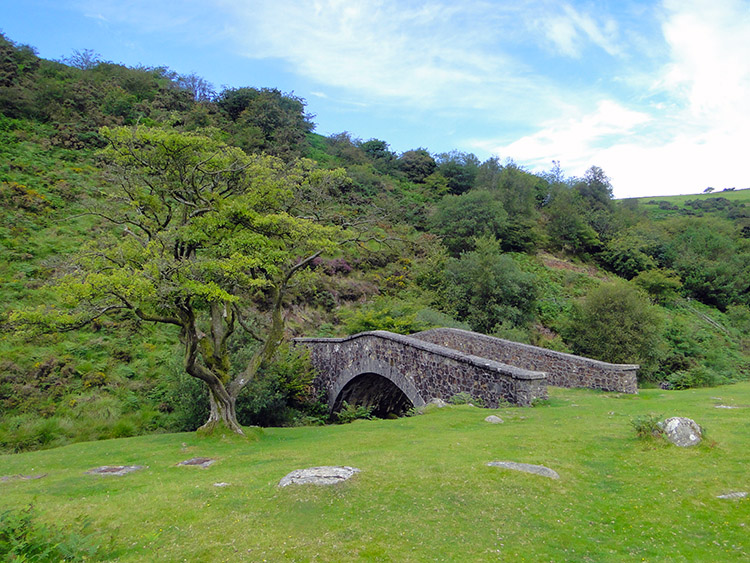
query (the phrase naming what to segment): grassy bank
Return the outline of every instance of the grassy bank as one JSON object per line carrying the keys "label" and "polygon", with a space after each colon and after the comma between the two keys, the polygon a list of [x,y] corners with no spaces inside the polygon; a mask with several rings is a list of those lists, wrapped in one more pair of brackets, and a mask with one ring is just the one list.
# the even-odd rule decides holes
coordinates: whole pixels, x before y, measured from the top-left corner
{"label": "grassy bank", "polygon": [[[600,561],[741,561],[750,555],[750,499],[719,500],[717,494],[750,489],[748,408],[720,409],[716,405],[750,405],[750,382],[720,388],[679,391],[644,390],[637,397],[553,388],[549,404],[529,409],[509,408],[492,411],[459,405],[400,420],[359,421],[345,426],[265,429],[259,441],[207,439],[191,434],[158,435],[71,445],[62,448],[0,457],[0,475],[48,473],[43,479],[0,482],[0,511],[34,505],[40,521],[73,526],[86,517],[100,533],[103,558],[116,560],[381,561],[551,560]],[[698,448],[685,449],[637,440],[630,423],[636,416],[650,413],[691,417],[708,429],[708,439]],[[335,487],[277,487],[278,480],[293,469],[320,465],[352,465],[362,470],[353,480]],[[546,465],[561,474],[558,481],[486,466],[493,459]],[[99,465],[147,465],[147,469],[122,477],[90,476],[83,472]],[[218,458],[209,469],[175,466],[194,455]],[[482,420],[493,411],[506,421],[492,426]]]}

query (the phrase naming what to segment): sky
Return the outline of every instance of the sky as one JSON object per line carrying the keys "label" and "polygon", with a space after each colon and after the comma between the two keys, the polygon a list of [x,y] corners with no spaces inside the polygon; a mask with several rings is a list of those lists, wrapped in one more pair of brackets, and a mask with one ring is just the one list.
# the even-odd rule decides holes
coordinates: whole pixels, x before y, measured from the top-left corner
{"label": "sky", "polygon": [[196,73],[220,90],[224,87],[274,87],[305,99],[320,135],[348,132],[356,139],[383,139],[397,152],[424,147],[434,155],[454,150],[473,153],[482,160],[495,156],[512,160],[533,172],[550,171],[557,160],[567,176],[582,176],[590,166],[600,166],[611,179],[615,197],[655,196],[749,187],[750,105],[750,0],[589,0],[583,1],[515,0],[417,1],[407,0],[0,0],[0,28],[10,40],[35,47],[43,58],[60,59],[89,48],[106,60],[128,65],[165,66],[180,74]]}

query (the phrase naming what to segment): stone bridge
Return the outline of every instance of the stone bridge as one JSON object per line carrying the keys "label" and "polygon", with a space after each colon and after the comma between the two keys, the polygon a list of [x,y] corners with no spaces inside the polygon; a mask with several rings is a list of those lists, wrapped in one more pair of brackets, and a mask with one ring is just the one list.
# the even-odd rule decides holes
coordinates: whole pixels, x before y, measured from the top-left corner
{"label": "stone bridge", "polygon": [[480,399],[488,407],[497,407],[503,400],[528,407],[535,399],[547,398],[547,385],[570,387],[583,387],[628,393],[637,393],[637,365],[611,364],[457,329],[440,328],[405,336],[384,331],[365,332],[345,338],[296,338],[295,343],[309,348],[312,363],[319,373],[314,383],[316,388],[325,391],[330,409],[337,411],[344,402],[372,406],[374,415],[381,416],[391,413],[402,413],[412,407],[422,406],[432,398],[447,400],[456,394],[463,392]]}

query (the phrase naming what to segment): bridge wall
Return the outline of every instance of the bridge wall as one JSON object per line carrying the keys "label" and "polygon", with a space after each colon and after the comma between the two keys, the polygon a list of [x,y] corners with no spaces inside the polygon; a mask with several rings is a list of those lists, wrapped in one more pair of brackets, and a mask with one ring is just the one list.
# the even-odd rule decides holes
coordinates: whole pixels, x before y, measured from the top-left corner
{"label": "bridge wall", "polygon": [[463,391],[481,399],[487,407],[497,407],[502,399],[521,405],[530,405],[535,398],[546,398],[546,374],[499,363],[440,345],[385,331],[372,331],[340,339],[316,338],[296,338],[294,344],[306,346],[310,351],[310,357],[319,374],[313,385],[326,390],[329,406],[333,406],[345,384],[361,374],[374,373],[389,379],[401,388],[415,406],[421,406],[434,397],[446,400]]}
{"label": "bridge wall", "polygon": [[637,375],[638,365],[622,364],[613,364],[492,337],[459,329],[440,328],[409,335],[413,338],[451,348],[462,352],[531,370],[544,371],[547,375],[547,384],[562,387],[581,387],[628,393],[637,393]]}

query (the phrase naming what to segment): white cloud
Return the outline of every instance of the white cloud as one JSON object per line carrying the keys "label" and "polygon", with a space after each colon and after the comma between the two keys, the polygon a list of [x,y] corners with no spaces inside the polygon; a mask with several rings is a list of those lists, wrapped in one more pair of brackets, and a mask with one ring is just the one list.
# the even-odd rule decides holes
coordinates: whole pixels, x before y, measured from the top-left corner
{"label": "white cloud", "polygon": [[245,55],[254,58],[281,58],[297,72],[320,83],[356,92],[367,99],[426,108],[487,109],[507,105],[513,100],[526,107],[530,99],[543,100],[551,87],[542,75],[529,72],[528,65],[507,54],[508,45],[516,36],[507,32],[514,25],[508,21],[517,17],[517,10],[502,3],[474,2],[452,3],[425,3],[354,0],[320,0],[313,2],[294,0],[257,1],[251,8],[242,3],[227,0],[222,4],[234,13],[235,22],[234,35]]}
{"label": "white cloud", "polygon": [[594,164],[598,165],[611,172],[599,162],[591,161],[597,154],[617,140],[634,134],[653,119],[645,113],[631,110],[612,100],[601,100],[593,112],[586,114],[572,108],[568,116],[547,123],[538,131],[507,144],[500,144],[484,141],[476,141],[474,146],[494,154],[512,158],[538,171],[549,169],[553,160],[560,161],[569,175],[582,175],[587,168]]}
{"label": "white cloud", "polygon": [[661,86],[687,102],[694,118],[702,118],[710,115],[711,119],[733,119],[739,113],[746,113],[750,106],[750,31],[750,5],[745,1],[728,0],[721,2],[701,0],[684,1],[666,0],[667,18],[663,26],[664,36],[671,50],[672,59],[666,70]]}
{"label": "white cloud", "polygon": [[[166,0],[162,3],[143,0],[76,0],[83,11],[151,33],[167,33],[199,38],[201,43],[228,44],[247,58],[264,60],[308,80],[314,92],[308,94],[346,112],[354,111],[352,100],[378,118],[389,119],[389,131],[419,130],[431,128],[434,138],[440,135],[457,145],[458,137],[475,140],[456,148],[498,153],[535,168],[549,168],[552,159],[560,160],[570,174],[580,174],[591,165],[601,166],[613,179],[615,193],[622,196],[645,190],[682,192],[703,189],[706,185],[746,187],[745,151],[750,142],[750,2],[746,0],[662,0],[660,7],[638,1],[610,4],[607,11],[592,2],[469,0],[462,2],[407,0]],[[364,110],[356,115],[364,122]]]}
{"label": "white cloud", "polygon": [[598,46],[610,55],[616,55],[620,53],[618,26],[615,20],[608,18],[600,25],[591,15],[582,13],[569,4],[563,4],[559,13],[546,13],[538,18],[537,27],[543,32],[546,39],[551,42],[553,47],[562,54],[576,58],[580,57],[587,40]]}
{"label": "white cloud", "polygon": [[[536,131],[510,142],[475,142],[474,146],[518,161],[536,170],[549,169],[552,160],[559,160],[568,174],[579,175],[592,164],[601,166],[612,179],[616,196],[698,192],[710,185],[718,188],[750,186],[746,171],[747,149],[750,144],[750,62],[750,5],[747,1],[666,0],[663,7],[662,44],[654,43],[654,50],[667,53],[661,73],[652,78],[651,94],[658,103],[645,96],[603,101],[588,111],[585,101],[571,107],[558,119],[541,123]],[[561,49],[568,48],[571,55],[576,54],[575,34],[567,36],[563,26],[556,37]],[[624,75],[621,81],[643,85],[643,74]],[[573,20],[568,20],[568,29],[578,29]],[[588,93],[596,93],[592,85]]]}

